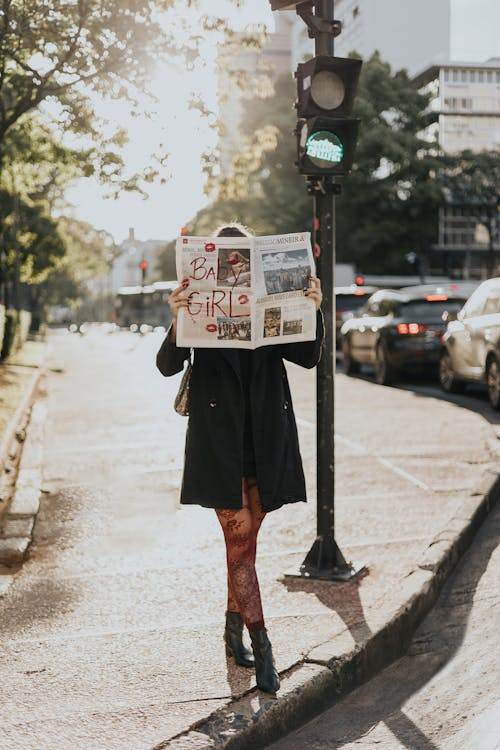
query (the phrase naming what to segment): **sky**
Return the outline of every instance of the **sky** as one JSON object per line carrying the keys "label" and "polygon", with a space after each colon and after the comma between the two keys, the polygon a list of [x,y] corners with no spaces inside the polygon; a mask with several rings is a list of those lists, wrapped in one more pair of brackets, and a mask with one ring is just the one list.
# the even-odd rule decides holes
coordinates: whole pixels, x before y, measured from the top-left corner
{"label": "sky", "polygon": [[[94,99],[96,111],[128,127],[129,142],[124,151],[125,160],[131,171],[139,169],[147,163],[157,144],[162,143],[170,154],[166,171],[168,181],[165,185],[147,186],[149,198],[145,200],[139,194],[125,193],[117,200],[103,198],[107,190],[91,179],[81,179],[75,187],[67,191],[67,199],[74,207],[72,212],[75,216],[111,233],[118,244],[127,237],[130,227],[134,227],[137,239],[171,239],[177,236],[182,228],[208,200],[203,191],[204,179],[201,170],[201,155],[208,148],[216,146],[216,132],[198,112],[187,107],[190,92],[201,93],[204,101],[210,109],[217,109],[216,82],[214,71],[216,49],[215,38],[206,38],[201,48],[201,58],[192,71],[185,71],[177,62],[159,67],[149,85],[160,100],[153,106],[156,112],[152,119],[130,118],[127,104],[101,102]],[[228,18],[235,29],[241,29],[250,24],[266,23],[271,30],[275,28],[268,0],[249,0],[238,10],[223,0],[200,0],[198,16],[183,8],[182,16],[190,21],[194,32],[199,32],[197,17],[204,13]]]}
{"label": "sky", "polygon": [[[66,193],[74,216],[109,232],[118,243],[127,238],[130,226],[135,229],[135,236],[141,240],[154,239],[169,240],[178,235],[181,228],[209,201],[204,194],[204,177],[201,170],[201,153],[216,145],[216,132],[198,112],[186,106],[191,92],[201,93],[209,109],[217,110],[216,82],[214,67],[216,52],[216,39],[205,35],[201,48],[201,58],[190,72],[175,62],[157,67],[149,86],[159,100],[154,104],[154,114],[150,119],[130,117],[128,104],[95,101],[96,111],[127,127],[130,139],[123,153],[128,168],[132,172],[150,162],[150,157],[161,143],[170,154],[165,175],[168,179],[166,184],[148,186],[148,199],[133,193],[123,194],[116,200],[104,197],[107,191],[91,179],[82,179]],[[493,56],[500,56],[500,45],[497,41],[500,24],[500,0],[452,0],[452,59],[482,61]],[[194,32],[199,32],[198,17],[204,13],[228,18],[236,29],[242,29],[249,24],[265,23],[270,31],[275,28],[269,0],[244,0],[241,8],[237,9],[225,0],[200,0],[198,13],[188,10],[179,1],[177,15],[189,22]],[[489,18],[492,22],[486,25],[473,22],[479,18]],[[170,10],[169,17],[175,24],[176,16]],[[311,57],[313,53],[313,44],[311,40]]]}

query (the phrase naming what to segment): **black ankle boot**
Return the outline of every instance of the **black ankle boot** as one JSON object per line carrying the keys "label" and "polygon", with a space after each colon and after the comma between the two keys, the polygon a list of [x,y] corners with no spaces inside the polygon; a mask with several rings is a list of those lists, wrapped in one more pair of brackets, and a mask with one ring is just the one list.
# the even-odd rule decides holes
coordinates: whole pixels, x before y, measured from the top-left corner
{"label": "black ankle boot", "polygon": [[251,651],[244,646],[242,638],[243,626],[243,621],[240,613],[227,611],[226,614],[226,623],[224,637],[226,648],[226,654],[233,657],[236,663],[241,666],[250,667],[254,667],[254,657]]}
{"label": "black ankle boot", "polygon": [[267,635],[267,629],[263,628],[259,630],[250,632],[252,647],[255,659],[256,682],[258,687],[265,692],[270,693],[276,693],[280,686],[279,676],[275,668],[271,644]]}

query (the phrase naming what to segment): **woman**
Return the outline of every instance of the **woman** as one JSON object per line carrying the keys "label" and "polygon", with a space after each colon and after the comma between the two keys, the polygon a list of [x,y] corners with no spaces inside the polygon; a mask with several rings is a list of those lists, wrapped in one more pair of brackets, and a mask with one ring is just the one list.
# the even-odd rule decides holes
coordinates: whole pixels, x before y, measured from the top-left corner
{"label": "woman", "polygon": [[[186,437],[185,462],[180,502],[214,508],[225,538],[228,579],[228,596],[225,633],[226,652],[241,666],[255,667],[257,686],[265,692],[275,693],[280,685],[265,624],[255,566],[257,535],[266,513],[292,502],[305,501],[305,483],[288,381],[283,358],[310,369],[316,365],[320,357],[323,335],[323,326],[320,308],[322,296],[319,278],[311,277],[311,286],[303,291],[315,304],[317,312],[317,333],[315,341],[262,347],[255,349],[195,348],[189,395],[189,419]],[[176,328],[179,309],[187,307],[188,283],[186,279],[168,298],[174,320],[157,355],[157,366],[163,375],[170,376],[181,371],[191,351],[176,346]],[[231,224],[220,229],[215,236],[249,236],[242,226]],[[253,654],[245,648],[242,639],[243,623],[249,631]]]}

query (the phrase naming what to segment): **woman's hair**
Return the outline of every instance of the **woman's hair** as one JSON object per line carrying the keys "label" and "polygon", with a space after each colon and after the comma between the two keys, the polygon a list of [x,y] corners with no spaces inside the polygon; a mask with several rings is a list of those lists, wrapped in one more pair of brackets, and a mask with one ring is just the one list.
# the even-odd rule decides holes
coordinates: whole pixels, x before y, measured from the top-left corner
{"label": "woman's hair", "polygon": [[243,225],[236,222],[230,222],[232,223],[221,225],[214,231],[213,236],[222,237],[233,237],[244,236],[248,237],[251,236],[251,232]]}

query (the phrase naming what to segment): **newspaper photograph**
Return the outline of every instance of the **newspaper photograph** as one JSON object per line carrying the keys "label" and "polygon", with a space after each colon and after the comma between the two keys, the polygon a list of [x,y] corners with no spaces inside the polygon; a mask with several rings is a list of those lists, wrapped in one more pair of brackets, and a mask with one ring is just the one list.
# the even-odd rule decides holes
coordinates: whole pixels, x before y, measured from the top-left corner
{"label": "newspaper photograph", "polygon": [[176,264],[178,280],[188,279],[188,305],[178,313],[177,338],[179,346],[202,347],[256,348],[261,346],[311,340],[316,337],[316,312],[314,302],[304,296],[304,290],[310,286],[310,278],[315,272],[309,233],[258,237],[179,237],[176,243]]}

